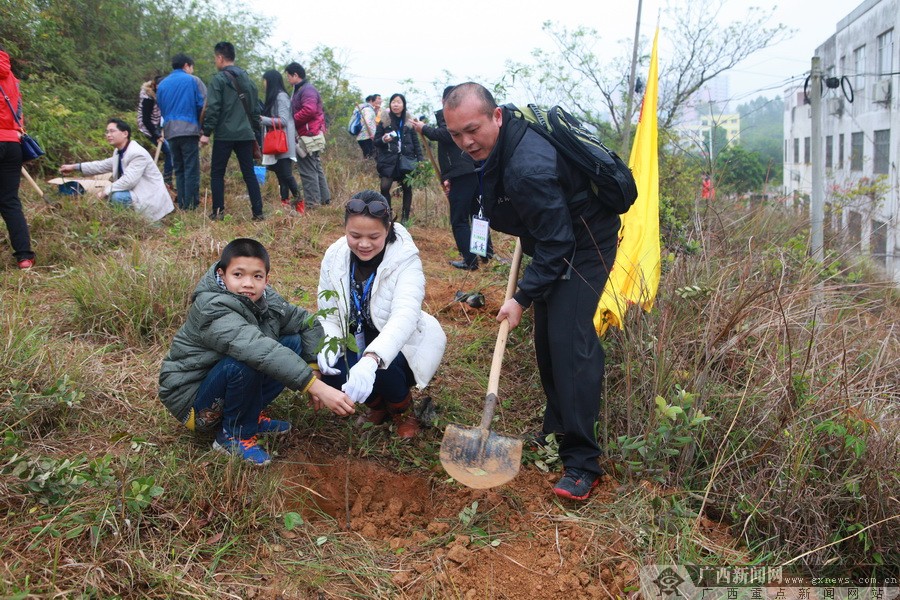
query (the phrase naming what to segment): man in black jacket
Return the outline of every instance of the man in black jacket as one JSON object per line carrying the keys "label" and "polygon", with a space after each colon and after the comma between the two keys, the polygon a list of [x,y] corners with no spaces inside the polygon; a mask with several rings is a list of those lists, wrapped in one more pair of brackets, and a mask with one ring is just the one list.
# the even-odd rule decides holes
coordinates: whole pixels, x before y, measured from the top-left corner
{"label": "man in black jacket", "polygon": [[[470,220],[477,212],[478,180],[473,159],[457,147],[447,129],[442,109],[435,112],[436,126],[430,126],[419,120],[413,120],[412,125],[415,130],[431,140],[438,142],[438,159],[441,177],[450,205],[450,224],[461,259],[450,261],[451,265],[459,269],[474,270],[478,269],[478,256],[473,253],[470,248],[471,229]],[[486,259],[493,254],[490,240],[488,240]],[[448,86],[443,93],[444,100],[455,86]]]}
{"label": "man in black jacket", "polygon": [[511,328],[517,326],[525,309],[534,305],[534,339],[538,369],[547,399],[542,434],[556,433],[560,440],[560,456],[566,471],[553,490],[558,496],[578,500],[587,499],[603,472],[599,464],[600,451],[594,430],[599,411],[605,357],[593,324],[593,316],[615,257],[620,218],[588,193],[589,179],[555,151],[552,145],[506,109],[498,106],[489,91],[479,84],[468,82],[455,87],[443,102],[444,115],[449,133],[456,144],[476,161],[480,205],[492,228],[519,237],[532,262],[525,268],[513,298],[503,303],[496,320],[508,319]]}

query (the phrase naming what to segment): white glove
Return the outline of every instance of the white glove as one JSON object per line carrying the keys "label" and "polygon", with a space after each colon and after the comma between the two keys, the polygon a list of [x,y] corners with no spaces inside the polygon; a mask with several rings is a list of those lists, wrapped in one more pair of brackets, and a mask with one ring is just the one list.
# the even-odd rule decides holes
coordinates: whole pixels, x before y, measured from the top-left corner
{"label": "white glove", "polygon": [[322,374],[331,376],[340,374],[340,369],[336,368],[336,364],[342,353],[339,351],[336,353],[326,349],[317,354],[317,361],[319,369]]}
{"label": "white glove", "polygon": [[342,386],[342,390],[347,394],[354,403],[361,403],[365,401],[372,392],[378,365],[375,359],[368,356],[364,356],[351,368],[348,374],[348,381]]}

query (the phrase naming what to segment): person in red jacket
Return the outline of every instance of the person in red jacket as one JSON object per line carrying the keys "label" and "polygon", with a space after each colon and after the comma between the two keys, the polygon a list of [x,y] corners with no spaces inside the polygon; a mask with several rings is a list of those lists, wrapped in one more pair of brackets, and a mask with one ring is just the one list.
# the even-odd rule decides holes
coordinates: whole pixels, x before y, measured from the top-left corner
{"label": "person in red jacket", "polygon": [[331,200],[330,192],[320,159],[320,153],[325,149],[325,139],[326,125],[323,104],[320,94],[306,79],[306,70],[298,63],[292,62],[285,69],[289,83],[293,86],[290,109],[294,119],[298,139],[297,148],[297,164],[302,183],[305,202],[308,208],[330,204]]}
{"label": "person in red jacket", "polygon": [[18,193],[21,178],[22,156],[20,139],[23,119],[19,83],[12,71],[10,55],[0,46],[0,94],[5,98],[0,104],[0,212],[7,228],[14,255],[20,269],[30,269],[34,265],[35,255],[31,248],[30,233]]}

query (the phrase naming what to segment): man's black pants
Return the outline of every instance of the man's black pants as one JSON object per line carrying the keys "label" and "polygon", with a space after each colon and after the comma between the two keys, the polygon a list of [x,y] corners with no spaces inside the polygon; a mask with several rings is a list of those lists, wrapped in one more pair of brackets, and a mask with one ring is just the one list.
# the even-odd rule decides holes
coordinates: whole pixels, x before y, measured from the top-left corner
{"label": "man's black pants", "polygon": [[604,250],[590,249],[576,252],[569,279],[557,279],[546,299],[534,302],[534,338],[537,363],[543,388],[547,398],[543,432],[563,434],[560,443],[560,457],[564,466],[602,474],[598,459],[601,453],[594,431],[599,412],[605,363],[605,355],[593,324],[593,317],[615,256],[616,247]]}

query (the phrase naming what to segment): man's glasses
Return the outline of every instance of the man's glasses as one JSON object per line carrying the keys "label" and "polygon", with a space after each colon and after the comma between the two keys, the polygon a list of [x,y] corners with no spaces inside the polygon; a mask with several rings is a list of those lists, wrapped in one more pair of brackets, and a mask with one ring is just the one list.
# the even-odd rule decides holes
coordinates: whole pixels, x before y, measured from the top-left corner
{"label": "man's glasses", "polygon": [[390,207],[384,200],[377,199],[367,203],[363,200],[358,198],[351,198],[346,205],[346,209],[348,213],[358,215],[366,212],[373,217],[380,218],[390,213]]}

